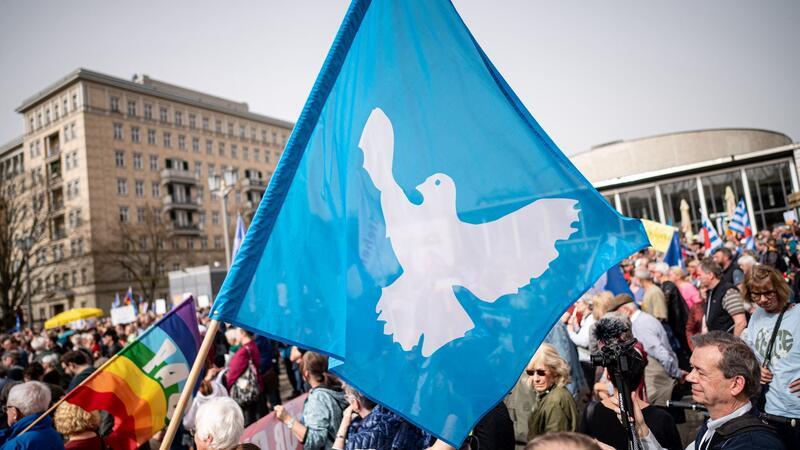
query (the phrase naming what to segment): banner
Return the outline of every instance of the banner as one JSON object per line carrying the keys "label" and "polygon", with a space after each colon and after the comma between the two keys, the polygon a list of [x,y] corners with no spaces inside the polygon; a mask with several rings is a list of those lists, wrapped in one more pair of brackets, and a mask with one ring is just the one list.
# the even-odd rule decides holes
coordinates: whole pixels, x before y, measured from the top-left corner
{"label": "banner", "polygon": [[121,325],[132,323],[136,321],[136,313],[132,305],[126,305],[120,307],[111,309],[111,319],[113,325]]}
{"label": "banner", "polygon": [[669,247],[671,241],[676,230],[674,227],[645,219],[640,220],[643,224],[650,242],[651,246],[660,252],[665,253]]}
{"label": "banner", "polygon": [[[303,446],[300,442],[283,423],[276,418],[274,413],[270,413],[244,430],[240,442],[253,444],[263,449],[280,450],[302,450]],[[303,407],[307,394],[304,394],[283,404],[284,408],[295,418],[301,415]]]}

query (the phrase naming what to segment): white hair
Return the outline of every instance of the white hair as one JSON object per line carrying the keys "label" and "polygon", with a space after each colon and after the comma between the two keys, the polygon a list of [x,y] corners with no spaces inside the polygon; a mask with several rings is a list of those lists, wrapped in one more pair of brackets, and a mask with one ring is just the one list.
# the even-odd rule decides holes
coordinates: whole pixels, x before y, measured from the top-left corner
{"label": "white hair", "polygon": [[667,263],[663,262],[656,262],[653,267],[654,271],[662,274],[666,274],[669,270],[669,266]]}
{"label": "white hair", "polygon": [[53,367],[57,367],[59,362],[59,358],[58,355],[54,354],[49,354],[44,356],[43,356],[41,360],[42,365],[48,365]]}
{"label": "white hair", "polygon": [[756,261],[754,257],[750,255],[745,254],[738,258],[737,262],[740,267],[747,266],[752,266],[756,264]]}
{"label": "white hair", "polygon": [[46,338],[42,336],[35,336],[31,341],[31,347],[35,352],[38,351],[45,349],[46,345]]}
{"label": "white hair", "polygon": [[218,397],[207,401],[198,409],[195,420],[196,428],[196,435],[201,441],[205,441],[212,436],[212,441],[208,447],[221,450],[231,448],[237,445],[244,430],[244,419],[240,406],[232,399],[228,397]]}
{"label": "white hair", "polygon": [[36,381],[29,381],[15,386],[10,389],[8,396],[7,405],[12,406],[17,408],[24,417],[33,414],[43,412],[48,409],[51,399],[51,391],[44,383]]}

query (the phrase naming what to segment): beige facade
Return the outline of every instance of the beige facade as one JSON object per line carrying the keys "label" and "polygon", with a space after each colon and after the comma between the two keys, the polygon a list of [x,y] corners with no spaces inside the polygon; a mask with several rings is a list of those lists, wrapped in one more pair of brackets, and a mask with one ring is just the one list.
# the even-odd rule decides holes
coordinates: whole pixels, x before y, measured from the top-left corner
{"label": "beige facade", "polygon": [[170,239],[162,245],[169,257],[158,269],[165,281],[157,296],[167,298],[166,272],[197,265],[225,264],[221,207],[219,198],[210,194],[206,179],[230,169],[239,175],[237,187],[228,197],[229,232],[233,233],[237,211],[247,217],[258,204],[294,124],[250,112],[246,103],[239,103],[154,80],[146,76],[129,81],[82,69],[75,71],[24,102],[17,110],[25,117],[26,131],[22,140],[26,174],[46,185],[50,215],[47,241],[42,243],[36,257],[52,269],[34,280],[34,320],[40,320],[68,308],[90,306],[108,308],[116,293],[123,295],[129,286],[137,287],[125,270],[109,258],[107,249],[119,249],[121,222],[133,225],[144,220],[149,207],[160,211]]}

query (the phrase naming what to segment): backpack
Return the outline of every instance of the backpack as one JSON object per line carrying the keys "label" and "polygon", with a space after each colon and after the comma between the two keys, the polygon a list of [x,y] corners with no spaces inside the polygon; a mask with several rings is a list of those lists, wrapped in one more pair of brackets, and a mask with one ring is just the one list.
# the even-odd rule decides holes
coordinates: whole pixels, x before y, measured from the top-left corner
{"label": "backpack", "polygon": [[249,348],[245,347],[248,355],[248,364],[246,369],[234,383],[231,389],[230,397],[236,401],[240,406],[254,403],[259,399],[260,393],[259,383],[257,370],[252,359]]}

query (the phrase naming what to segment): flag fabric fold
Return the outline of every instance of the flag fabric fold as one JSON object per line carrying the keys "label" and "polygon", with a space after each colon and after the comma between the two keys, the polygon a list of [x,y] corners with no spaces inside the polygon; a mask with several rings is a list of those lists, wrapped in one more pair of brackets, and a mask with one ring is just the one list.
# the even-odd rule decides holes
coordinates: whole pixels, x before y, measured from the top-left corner
{"label": "flag fabric fold", "polygon": [[231,258],[232,262],[234,260],[240,248],[246,234],[246,230],[243,219],[241,213],[237,214],[237,219],[234,239]]}
{"label": "flag fabric fold", "polygon": [[702,231],[704,239],[704,248],[707,250],[714,250],[722,246],[723,243],[716,229],[707,216],[704,213],[702,216]]}
{"label": "flag fabric fold", "polygon": [[147,441],[167,424],[187,379],[191,367],[197,355],[201,342],[197,324],[196,314],[193,297],[189,297],[149,328],[137,339],[129,344],[103,366],[65,396],[64,400],[88,411],[105,410],[115,417],[114,429],[107,438],[110,448],[134,450]]}
{"label": "flag fabric fold", "polygon": [[664,262],[668,264],[671,267],[676,266],[685,269],[685,263],[683,251],[680,241],[679,235],[679,231],[675,230],[669,246],[664,256]]}
{"label": "flag fabric fold", "polygon": [[351,5],[266,192],[210,313],[211,317],[342,359],[333,371],[364,394],[458,448],[476,422],[510,390],[538,346],[562,312],[620,260],[649,244],[642,222],[620,216],[567,159],[522,104],[485,55],[449,1],[404,2],[355,0]]}

